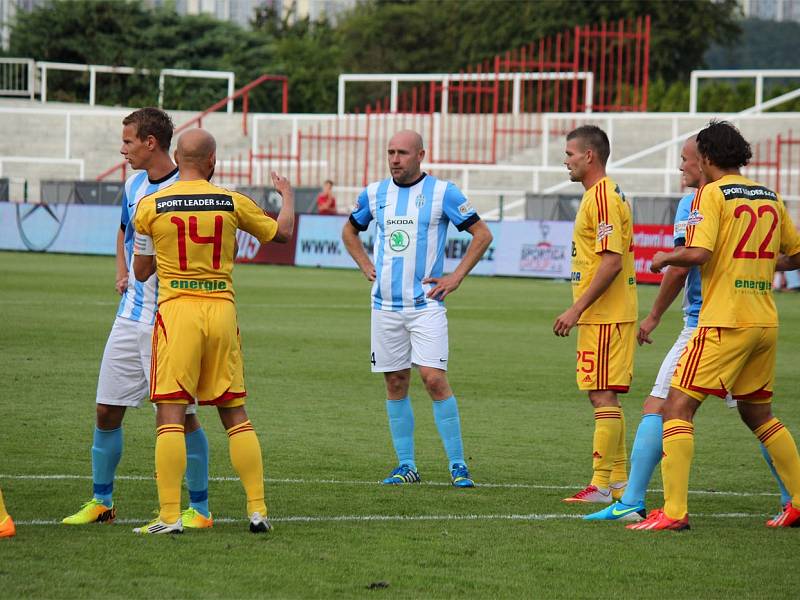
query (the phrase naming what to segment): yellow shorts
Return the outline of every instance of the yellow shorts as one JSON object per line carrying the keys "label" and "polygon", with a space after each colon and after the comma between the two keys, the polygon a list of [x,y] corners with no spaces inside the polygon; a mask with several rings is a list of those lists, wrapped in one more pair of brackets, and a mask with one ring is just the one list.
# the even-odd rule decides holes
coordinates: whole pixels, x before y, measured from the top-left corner
{"label": "yellow shorts", "polygon": [[200,404],[210,404],[230,408],[243,405],[245,396],[243,365],[235,305],[228,300],[179,297],[159,306],[153,333],[153,345],[151,363],[151,401],[182,404],[194,403],[195,397]]}
{"label": "yellow shorts", "polygon": [[624,393],[628,391],[632,379],[636,326],[635,322],[607,324],[578,324],[576,381],[579,389],[589,391],[610,390]]}
{"label": "yellow shorts", "polygon": [[778,328],[774,327],[730,328],[698,327],[682,353],[670,385],[701,402],[709,394],[724,398],[728,392],[737,400],[757,403],[770,401],[773,391]]}

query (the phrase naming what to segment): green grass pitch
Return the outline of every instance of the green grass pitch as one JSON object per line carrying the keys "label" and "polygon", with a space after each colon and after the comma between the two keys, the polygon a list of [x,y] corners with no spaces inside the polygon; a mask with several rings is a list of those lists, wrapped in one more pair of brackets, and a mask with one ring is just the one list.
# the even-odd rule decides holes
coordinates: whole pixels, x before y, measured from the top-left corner
{"label": "green grass pitch", "polygon": [[[795,597],[799,531],[766,529],[763,522],[780,507],[775,487],[754,438],[725,403],[711,397],[699,411],[690,501],[691,532],[633,533],[618,523],[586,523],[576,518],[592,509],[560,502],[586,484],[590,476],[593,419],[589,403],[574,385],[574,336],[560,340],[551,333],[552,321],[571,301],[567,282],[470,277],[447,302],[450,325],[450,379],[459,400],[465,447],[477,489],[451,489],[445,457],[433,422],[429,400],[415,375],[412,386],[421,485],[390,489],[376,484],[395,464],[385,416],[382,378],[369,372],[369,286],[359,272],[237,265],[235,276],[249,395],[247,407],[264,449],[267,501],[276,530],[266,537],[248,533],[243,492],[228,461],[226,437],[213,408],[200,410],[211,444],[210,504],[218,522],[212,530],[141,539],[130,529],[150,519],[157,502],[153,471],[154,420],[151,408],[129,412],[125,422],[125,444],[115,489],[118,523],[71,529],[58,523],[91,497],[90,452],[98,364],[116,311],[113,258],[0,252],[0,291],[3,400],[0,410],[0,486],[17,525],[17,538],[0,541],[0,598],[427,597],[660,597]],[[800,429],[800,375],[795,364],[800,351],[800,296],[777,296],[782,321],[774,412],[797,434]],[[681,325],[677,302],[656,332],[656,344],[637,350],[634,387],[624,400],[629,448],[638,424],[641,403]],[[640,314],[649,310],[656,289],[640,287]],[[650,491],[648,507],[660,506],[661,493]],[[661,487],[658,470],[650,489]]]}

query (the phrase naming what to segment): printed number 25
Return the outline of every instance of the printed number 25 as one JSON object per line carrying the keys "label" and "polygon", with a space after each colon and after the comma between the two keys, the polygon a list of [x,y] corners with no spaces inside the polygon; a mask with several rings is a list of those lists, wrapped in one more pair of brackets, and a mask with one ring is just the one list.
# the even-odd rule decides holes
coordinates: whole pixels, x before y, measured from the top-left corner
{"label": "printed number 25", "polygon": [[[188,219],[189,239],[196,244],[213,244],[213,268],[219,269],[221,261],[223,223],[223,216],[217,215],[214,219],[214,232],[213,236],[199,236],[197,228],[198,222],[197,217],[191,215]],[[182,271],[188,270],[188,265],[186,239],[186,222],[180,217],[174,216],[169,220],[177,227],[178,238],[177,243],[178,247],[179,265]]]}
{"label": "printed number 25", "polygon": [[[778,222],[778,214],[774,207],[767,205],[760,206],[757,213],[750,206],[744,205],[738,205],[734,211],[734,217],[738,219],[746,214],[749,219],[744,233],[733,253],[733,258],[754,259],[771,259],[775,257],[775,253],[767,249],[771,240]],[[758,251],[744,250],[756,226],[758,219],[766,214],[770,214],[772,219],[769,230],[759,246]]]}
{"label": "printed number 25", "polygon": [[581,364],[580,368],[575,370],[581,372],[588,373],[592,373],[595,368],[595,361],[594,357],[595,353],[594,351],[577,351],[577,359]]}

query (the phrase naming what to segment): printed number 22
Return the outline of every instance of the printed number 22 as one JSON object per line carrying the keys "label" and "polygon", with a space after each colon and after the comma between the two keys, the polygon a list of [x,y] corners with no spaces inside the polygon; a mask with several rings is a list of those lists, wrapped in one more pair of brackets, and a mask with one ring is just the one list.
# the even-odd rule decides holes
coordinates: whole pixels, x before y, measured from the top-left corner
{"label": "printed number 22", "polygon": [[[775,257],[775,253],[767,249],[771,240],[778,222],[778,214],[774,207],[767,205],[760,206],[757,213],[750,206],[744,205],[738,205],[734,211],[734,217],[738,219],[744,214],[747,214],[749,219],[744,234],[737,245],[733,253],[733,258],[754,259],[771,259]],[[756,226],[757,220],[767,213],[772,214],[772,219],[770,227],[766,235],[759,246],[758,251],[744,250]]]}
{"label": "printed number 22", "polygon": [[[223,220],[222,216],[217,215],[214,219],[214,236],[199,236],[197,229],[198,221],[196,216],[190,216],[188,219],[189,239],[196,244],[213,244],[213,268],[219,269],[221,261],[222,242]],[[184,271],[188,270],[188,265],[186,241],[186,222],[180,217],[174,216],[169,220],[177,227],[178,237],[177,243],[180,269]]]}

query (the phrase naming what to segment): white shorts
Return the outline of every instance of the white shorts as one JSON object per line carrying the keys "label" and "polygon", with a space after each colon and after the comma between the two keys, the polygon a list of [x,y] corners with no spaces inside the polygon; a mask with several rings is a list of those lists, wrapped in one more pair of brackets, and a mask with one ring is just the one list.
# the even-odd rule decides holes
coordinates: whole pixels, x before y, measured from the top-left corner
{"label": "white shorts", "polygon": [[416,311],[397,312],[391,311],[373,310],[371,317],[371,372],[392,372],[407,369],[413,365],[437,368],[443,370],[447,370],[448,353],[448,330],[446,312],[444,306]]}
{"label": "white shorts", "polygon": [[[116,317],[106,344],[99,374],[96,400],[98,404],[139,408],[144,400],[149,400],[150,375],[153,325],[134,321],[121,317]],[[187,414],[196,413],[196,404],[187,406]]]}
{"label": "white shorts", "polygon": [[[696,328],[691,326],[684,326],[674,344],[663,360],[653,387],[649,395],[661,399],[666,399],[669,391],[672,377],[677,367],[678,362],[684,350]],[[736,407],[736,402],[729,393],[726,399],[726,404],[731,408]]]}
{"label": "white shorts", "polygon": [[681,355],[696,328],[697,327],[684,326],[674,344],[663,360],[650,395],[657,398],[666,399],[670,388],[670,383]]}

